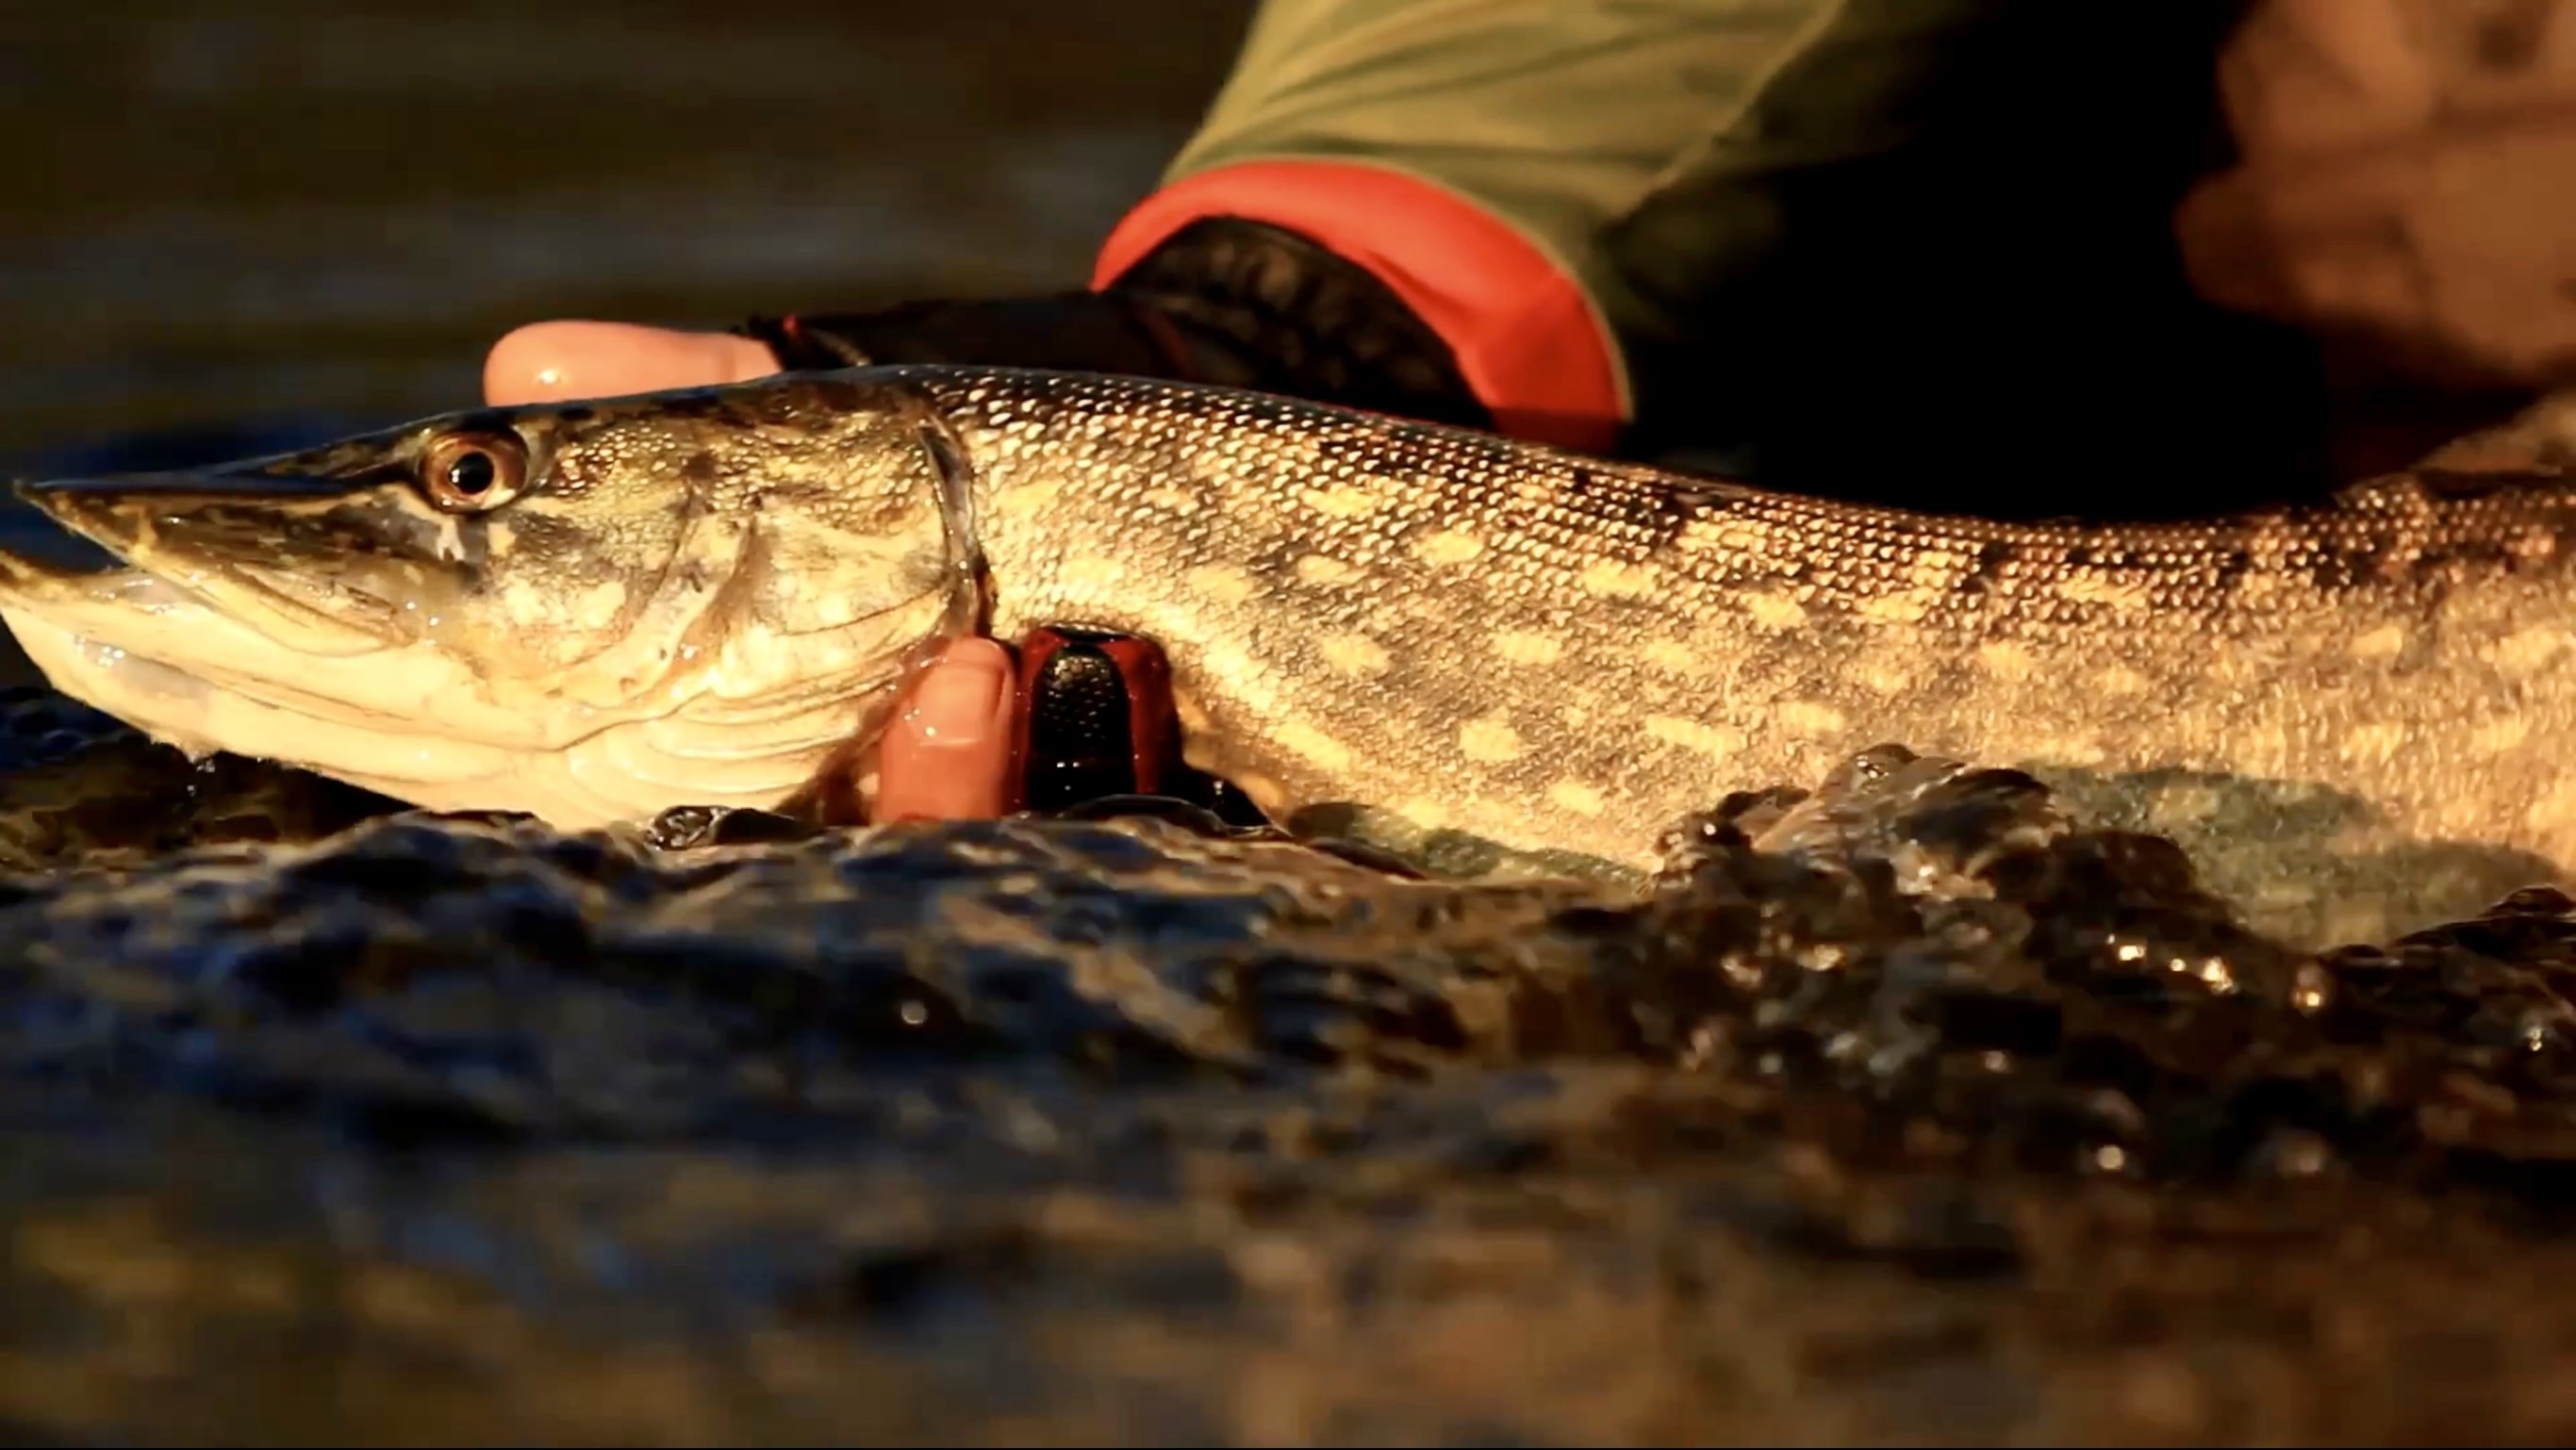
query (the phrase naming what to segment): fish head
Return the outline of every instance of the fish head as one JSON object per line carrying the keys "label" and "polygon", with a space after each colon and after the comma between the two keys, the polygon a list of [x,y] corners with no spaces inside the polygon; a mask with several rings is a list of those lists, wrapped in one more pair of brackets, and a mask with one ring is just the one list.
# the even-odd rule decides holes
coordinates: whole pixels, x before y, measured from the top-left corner
{"label": "fish head", "polygon": [[303,765],[428,807],[525,810],[570,827],[638,819],[675,804],[773,804],[807,780],[824,755],[859,731],[909,667],[972,622],[974,583],[958,456],[901,382],[814,374],[718,388],[452,414],[288,454],[189,471],[21,484],[20,497],[116,559],[104,572],[0,554],[0,615],[56,687],[195,754],[220,750]]}

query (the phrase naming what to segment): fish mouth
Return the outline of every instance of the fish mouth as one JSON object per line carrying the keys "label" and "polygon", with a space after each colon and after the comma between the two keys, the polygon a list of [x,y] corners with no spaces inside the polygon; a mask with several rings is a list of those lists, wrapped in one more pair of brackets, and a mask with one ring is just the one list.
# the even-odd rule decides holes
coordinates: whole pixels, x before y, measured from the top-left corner
{"label": "fish mouth", "polygon": [[15,485],[15,496],[58,526],[74,545],[31,554],[0,543],[0,589],[32,603],[68,591],[133,599],[146,579],[266,635],[283,647],[307,656],[345,656],[377,651],[415,637],[421,601],[454,587],[420,559],[398,559],[385,546],[406,524],[392,507],[370,498],[375,480],[274,474],[255,463],[224,469],[26,482]]}
{"label": "fish mouth", "polygon": [[362,607],[343,617],[332,606],[365,597],[359,590],[328,600],[295,585],[294,574],[324,543],[320,531],[297,522],[317,505],[352,499],[359,487],[339,480],[245,477],[229,470],[17,483],[13,495],[54,527],[30,518],[0,534],[0,618],[54,686],[197,756],[251,737],[280,741],[276,755],[344,775],[398,757],[397,773],[466,779],[494,768],[493,752],[460,738],[404,740],[400,719],[428,693],[463,683],[383,623],[386,611]]}

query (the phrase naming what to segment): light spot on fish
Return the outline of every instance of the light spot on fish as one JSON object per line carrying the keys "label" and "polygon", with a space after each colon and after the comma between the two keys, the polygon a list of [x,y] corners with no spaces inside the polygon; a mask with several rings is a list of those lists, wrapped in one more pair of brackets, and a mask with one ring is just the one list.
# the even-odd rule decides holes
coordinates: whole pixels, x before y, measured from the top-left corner
{"label": "light spot on fish", "polygon": [[1238,604],[1248,601],[1259,592],[1257,583],[1242,568],[1221,564],[1206,564],[1190,568],[1183,575],[1184,582],[1191,591],[1223,604]]}
{"label": "light spot on fish", "polygon": [[1689,675],[1700,673],[1704,668],[1704,662],[1699,654],[1680,641],[1666,638],[1649,639],[1642,647],[1641,655],[1648,664],[1671,673]]}
{"label": "light spot on fish", "polygon": [[1682,552],[1702,554],[1723,554],[1742,550],[1750,552],[1758,549],[1762,541],[1761,534],[1730,515],[1720,514],[1692,519],[1675,537],[1675,547]]}
{"label": "light spot on fish", "polygon": [[1114,586],[1124,577],[1125,569],[1119,561],[1103,555],[1084,554],[1066,557],[1055,571],[1061,587],[1077,591],[1098,590]]}
{"label": "light spot on fish", "polygon": [[1497,712],[1468,721],[1459,731],[1458,748],[1467,759],[1483,763],[1500,763],[1519,759],[1525,751],[1524,743],[1503,712]]}
{"label": "light spot on fish", "polygon": [[1050,476],[1041,476],[1019,484],[1009,490],[1007,496],[1012,507],[1033,510],[1047,509],[1057,502],[1064,491],[1065,484],[1062,479]]}
{"label": "light spot on fish", "polygon": [[2407,732],[2403,725],[2391,722],[2376,722],[2356,727],[2346,735],[2342,748],[2348,757],[2382,763],[2389,761],[2405,743]]}
{"label": "light spot on fish", "polygon": [[1439,530],[1419,536],[1413,542],[1412,548],[1417,558],[1428,565],[1441,566],[1452,565],[1472,560],[1482,553],[1485,547],[1482,540],[1471,534],[1454,530]]}
{"label": "light spot on fish", "polygon": [[2570,642],[2570,636],[2563,629],[2548,625],[2534,625],[2500,639],[2486,650],[2488,661],[2505,674],[2516,676],[2528,676],[2547,666]]}
{"label": "light spot on fish", "polygon": [[1437,830],[1447,826],[1452,818],[1448,808],[1440,802],[1426,797],[1410,797],[1394,807],[1396,814],[1422,830]]}
{"label": "light spot on fish", "polygon": [[1491,643],[1494,654],[1507,662],[1520,665],[1543,666],[1555,664],[1562,656],[1563,642],[1555,636],[1532,631],[1504,630],[1493,635]]}
{"label": "light spot on fish", "polygon": [[1588,593],[1605,598],[1642,598],[1654,592],[1658,576],[1651,565],[1604,559],[1586,568],[1579,577],[1579,582]]}
{"label": "light spot on fish", "polygon": [[2128,697],[2146,693],[2150,683],[2143,674],[2126,665],[2113,663],[2100,670],[2094,678],[2094,687],[2098,693],[2112,697]]}
{"label": "light spot on fish", "polygon": [[572,621],[578,627],[591,630],[605,629],[617,622],[625,607],[628,596],[627,587],[620,581],[610,578],[578,591],[572,598]]}
{"label": "light spot on fish", "polygon": [[1854,676],[1863,686],[1878,694],[1887,695],[1901,694],[1912,688],[1915,682],[1912,674],[1904,665],[1886,660],[1871,660],[1858,667]]}
{"label": "light spot on fish", "polygon": [[1386,650],[1365,634],[1348,633],[1327,637],[1318,646],[1320,656],[1332,668],[1343,673],[1372,679],[1389,668],[1390,659]]}
{"label": "light spot on fish", "polygon": [[440,511],[432,522],[434,531],[432,554],[437,561],[444,563],[462,562],[467,556],[462,537],[462,521],[459,516]]}
{"label": "light spot on fish", "polygon": [[2526,812],[2526,825],[2536,831],[2552,834],[2563,832],[2576,817],[2576,775],[2562,779],[2544,791]]}
{"label": "light spot on fish", "polygon": [[559,600],[556,594],[532,582],[513,578],[502,584],[499,593],[499,601],[504,612],[521,626],[532,628],[551,624],[558,618]]}
{"label": "light spot on fish", "polygon": [[1999,640],[1988,642],[1978,647],[1976,654],[1979,663],[1991,673],[2003,679],[2017,681],[2029,679],[2035,672],[2035,662],[2030,652],[2017,642]]}
{"label": "light spot on fish", "polygon": [[1643,723],[1648,735],[1657,740],[1723,760],[1739,754],[1746,746],[1746,739],[1740,732],[1707,723],[1669,715],[1649,715]]}
{"label": "light spot on fish", "polygon": [[2365,726],[2352,726],[2352,731],[2344,735],[2344,754],[2355,760],[2370,760],[2384,765],[2406,746],[2406,727],[2393,721],[2373,721]]}
{"label": "light spot on fish", "polygon": [[2079,571],[2059,580],[2056,590],[2059,596],[2072,602],[2101,605],[2117,611],[2132,612],[2145,609],[2153,603],[2151,592],[2138,581],[2099,571]]}
{"label": "light spot on fish", "polygon": [[1966,556],[1958,553],[1935,549],[1922,552],[1916,556],[1909,571],[1909,580],[1916,588],[1935,595],[1951,593],[1967,573],[1970,565]]}
{"label": "light spot on fish", "polygon": [[1758,626],[1775,631],[1787,631],[1803,626],[1807,621],[1807,611],[1799,601],[1789,595],[1774,592],[1754,591],[1742,595],[1740,601],[1747,613]]}
{"label": "light spot on fish", "polygon": [[1321,554],[1309,554],[1299,558],[1294,568],[1299,580],[1311,585],[1329,587],[1347,582],[1359,572],[1355,567],[1341,560]]}
{"label": "light spot on fish", "polygon": [[1551,785],[1548,792],[1549,799],[1559,807],[1573,813],[1589,817],[1601,815],[1607,803],[1601,791],[1592,786],[1570,778],[1563,778]]}
{"label": "light spot on fish", "polygon": [[2529,722],[2518,714],[2505,714],[2477,726],[2470,734],[2469,745],[2472,752],[2485,755],[2500,755],[2520,747],[2529,734]]}
{"label": "light spot on fish", "polygon": [[1793,700],[1780,703],[1776,712],[1779,723],[1785,728],[1800,735],[1817,736],[1835,735],[1846,729],[1846,717],[1838,710],[1821,702]]}
{"label": "light spot on fish", "polygon": [[1348,768],[1352,758],[1349,748],[1317,728],[1300,721],[1290,720],[1280,724],[1273,734],[1279,745],[1327,770],[1340,771]]}
{"label": "light spot on fish", "polygon": [[1912,624],[1919,622],[1930,613],[1937,596],[1927,591],[1915,590],[1902,590],[1889,593],[1872,595],[1861,600],[1855,610],[1861,617],[1881,623]]}
{"label": "light spot on fish", "polygon": [[2354,638],[2348,649],[2355,658],[2363,660],[2382,660],[2394,657],[2401,652],[2406,641],[2406,633],[2399,625],[2389,624],[2366,632]]}
{"label": "light spot on fish", "polygon": [[1150,489],[1143,495],[1144,501],[1152,506],[1173,512],[1189,512],[1198,501],[1197,495],[1185,490],[1168,487]]}
{"label": "light spot on fish", "polygon": [[2286,730],[2278,724],[2240,726],[2236,733],[2243,761],[2248,768],[2278,771],[2289,754],[2289,743]]}
{"label": "light spot on fish", "polygon": [[1350,519],[1363,516],[1376,509],[1382,503],[1378,494],[1350,483],[1305,489],[1300,497],[1310,508],[1331,518]]}

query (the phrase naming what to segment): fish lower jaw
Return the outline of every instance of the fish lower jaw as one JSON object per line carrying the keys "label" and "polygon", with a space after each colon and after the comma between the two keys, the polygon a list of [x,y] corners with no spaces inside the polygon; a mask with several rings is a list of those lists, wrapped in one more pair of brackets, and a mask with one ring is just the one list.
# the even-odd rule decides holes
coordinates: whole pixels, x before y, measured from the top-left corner
{"label": "fish lower jaw", "polygon": [[112,716],[198,761],[222,748],[202,730],[182,722],[181,716],[203,711],[213,687],[194,675],[118,646],[59,626],[20,606],[0,605],[0,616],[27,655],[56,690]]}
{"label": "fish lower jaw", "polygon": [[827,749],[785,749],[749,760],[705,759],[661,737],[651,720],[612,726],[558,750],[510,748],[378,722],[359,724],[310,714],[209,681],[186,670],[77,633],[20,606],[0,604],[0,616],[53,687],[198,760],[221,751],[302,768],[432,811],[527,812],[562,830],[578,830],[641,822],[677,804],[771,808],[810,778]]}

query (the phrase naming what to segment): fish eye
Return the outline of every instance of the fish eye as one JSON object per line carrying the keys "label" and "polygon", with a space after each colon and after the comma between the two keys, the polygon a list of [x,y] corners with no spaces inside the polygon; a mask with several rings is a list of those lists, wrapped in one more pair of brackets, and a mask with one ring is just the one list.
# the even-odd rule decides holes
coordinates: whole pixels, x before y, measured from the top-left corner
{"label": "fish eye", "polygon": [[498,507],[514,498],[525,482],[526,450],[517,438],[503,433],[457,432],[434,437],[422,450],[417,480],[433,504],[448,512],[476,512]]}

